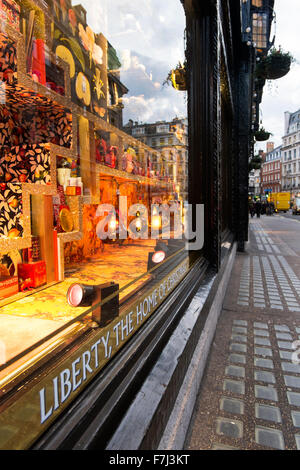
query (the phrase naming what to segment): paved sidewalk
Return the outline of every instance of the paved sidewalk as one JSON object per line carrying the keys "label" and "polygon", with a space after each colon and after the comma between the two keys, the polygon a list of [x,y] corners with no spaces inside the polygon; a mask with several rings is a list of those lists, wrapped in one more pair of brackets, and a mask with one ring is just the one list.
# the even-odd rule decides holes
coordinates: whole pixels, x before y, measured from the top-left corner
{"label": "paved sidewalk", "polygon": [[203,379],[189,433],[185,446],[185,450],[224,449],[243,450],[300,449],[300,366],[297,362],[300,355],[300,257],[275,230],[271,231],[266,219],[250,219],[250,239],[245,252],[237,254],[207,366]]}

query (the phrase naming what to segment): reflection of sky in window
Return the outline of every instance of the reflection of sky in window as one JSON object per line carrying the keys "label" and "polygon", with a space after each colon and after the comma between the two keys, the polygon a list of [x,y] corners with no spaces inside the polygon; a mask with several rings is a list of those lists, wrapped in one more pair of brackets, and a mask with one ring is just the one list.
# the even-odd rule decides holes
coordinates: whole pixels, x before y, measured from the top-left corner
{"label": "reflection of sky in window", "polygon": [[186,116],[185,92],[177,92],[170,86],[162,86],[170,69],[175,67],[179,61],[184,61],[184,39],[185,17],[182,5],[179,0],[102,0],[98,2],[94,0],[81,0],[81,4],[87,9],[87,21],[95,33],[102,32],[116,50],[122,64],[121,73],[121,80],[129,89],[129,93],[123,97],[124,108],[124,124],[130,119],[141,122],[152,122],[158,120],[169,120],[177,116]]}

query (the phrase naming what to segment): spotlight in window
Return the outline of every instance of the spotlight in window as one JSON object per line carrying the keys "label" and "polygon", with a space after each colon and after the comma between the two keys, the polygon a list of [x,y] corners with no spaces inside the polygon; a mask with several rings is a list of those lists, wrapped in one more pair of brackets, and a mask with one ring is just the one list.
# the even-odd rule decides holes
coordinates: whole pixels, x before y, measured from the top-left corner
{"label": "spotlight in window", "polygon": [[165,251],[160,250],[162,251],[157,251],[152,255],[152,259],[153,263],[157,264],[162,262],[166,257],[166,255]]}
{"label": "spotlight in window", "polygon": [[[113,282],[110,282],[98,285],[90,285],[74,283],[69,288],[67,292],[67,300],[70,306],[77,307],[85,307],[89,306],[94,307],[92,313],[93,327],[104,326],[113,320],[119,313],[119,285]],[[101,304],[109,296],[113,297],[102,305]]]}
{"label": "spotlight in window", "polygon": [[150,252],[148,255],[148,268],[147,266],[148,271],[152,269],[153,267],[157,266],[161,263],[167,258],[168,254],[168,248],[165,242],[161,241],[162,240],[157,240],[154,252]]}

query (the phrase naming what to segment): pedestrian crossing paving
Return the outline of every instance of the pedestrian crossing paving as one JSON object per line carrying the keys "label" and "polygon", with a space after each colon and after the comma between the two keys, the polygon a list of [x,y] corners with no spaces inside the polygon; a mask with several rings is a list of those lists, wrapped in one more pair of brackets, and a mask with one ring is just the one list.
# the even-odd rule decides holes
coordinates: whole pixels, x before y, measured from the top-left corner
{"label": "pedestrian crossing paving", "polygon": [[223,363],[223,372],[219,371],[218,377],[214,376],[218,384],[212,399],[209,384],[203,387],[201,401],[202,405],[209,402],[210,414],[211,419],[202,421],[201,432],[195,430],[191,435],[186,448],[193,449],[196,444],[198,448],[216,450],[258,449],[267,448],[277,450],[291,449],[300,450],[300,361],[295,359],[295,345],[300,337],[300,326],[294,323],[290,324],[281,324],[278,320],[254,321],[237,318],[232,321],[230,328],[231,334],[228,347]]}
{"label": "pedestrian crossing paving", "polygon": [[264,254],[250,255],[245,257],[242,268],[237,299],[237,305],[244,307],[280,310],[287,309],[292,312],[300,312],[300,281],[274,241],[271,236],[267,234],[259,224],[252,222],[250,227],[254,234],[257,245],[259,251],[264,251]]}
{"label": "pedestrian crossing paving", "polygon": [[250,245],[245,253],[238,254],[226,295],[221,316],[217,328],[206,372],[201,387],[197,408],[186,445],[186,449],[241,450],[300,450],[300,301],[299,256],[284,241],[273,233],[267,233],[263,226],[263,221],[250,220]]}

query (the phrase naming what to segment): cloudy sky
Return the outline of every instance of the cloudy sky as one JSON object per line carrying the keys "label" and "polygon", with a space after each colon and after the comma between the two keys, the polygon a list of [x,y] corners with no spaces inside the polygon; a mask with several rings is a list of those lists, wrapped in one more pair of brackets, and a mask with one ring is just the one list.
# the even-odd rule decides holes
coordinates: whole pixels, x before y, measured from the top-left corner
{"label": "cloudy sky", "polygon": [[[276,25],[273,32],[275,35],[275,47],[281,46],[284,51],[289,51],[297,61],[292,66],[290,72],[284,77],[277,80],[273,80],[264,87],[263,98],[261,106],[260,118],[264,127],[273,134],[270,139],[277,146],[281,144],[284,131],[284,111],[296,112],[300,107],[300,0],[275,0]],[[265,149],[265,143],[260,143],[259,148]]]}
{"label": "cloudy sky", "polygon": [[124,125],[130,117],[133,121],[144,122],[153,122],[157,120],[170,120],[177,116],[186,117],[186,92],[178,92],[170,86],[163,86],[164,81],[170,69],[175,67],[178,63],[184,59],[184,40],[185,18],[181,3],[177,0],[102,0],[98,2],[94,0],[81,0],[82,5],[87,9],[89,24],[95,32],[102,32],[117,51],[122,64],[121,73],[121,80],[129,89],[129,93],[122,99],[125,106],[124,113]]}

